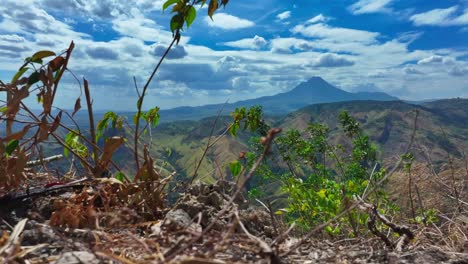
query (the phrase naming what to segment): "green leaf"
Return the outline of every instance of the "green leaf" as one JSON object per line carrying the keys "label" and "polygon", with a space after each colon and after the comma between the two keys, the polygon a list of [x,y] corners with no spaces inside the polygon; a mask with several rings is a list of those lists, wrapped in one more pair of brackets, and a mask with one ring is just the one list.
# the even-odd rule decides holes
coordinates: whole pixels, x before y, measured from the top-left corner
{"label": "green leaf", "polygon": [[145,115],[145,120],[154,127],[155,127],[158,125],[160,117],[159,112],[160,108],[159,107],[155,107],[155,108],[149,110]]}
{"label": "green leaf", "polygon": [[125,176],[125,174],[121,172],[117,172],[115,175],[115,179],[120,180],[118,181],[124,182]]}
{"label": "green leaf", "polygon": [[239,175],[241,171],[242,167],[241,163],[238,161],[234,161],[229,164],[229,169],[232,175],[235,177]]}
{"label": "green leaf", "polygon": [[29,77],[28,81],[28,85],[30,85],[30,86],[36,83],[40,80],[39,77],[40,76],[39,72],[36,71],[32,73]]}
{"label": "green leaf", "polygon": [[[133,121],[135,125],[136,125],[136,124],[138,120],[138,112],[136,112],[133,117]],[[140,112],[140,118],[144,116],[145,113],[144,112]]]}
{"label": "green leaf", "polygon": [[35,62],[36,62],[44,58],[52,56],[56,56],[55,52],[44,50],[42,51],[36,52],[30,59],[30,61]]}
{"label": "green leaf", "polygon": [[67,148],[64,148],[64,154],[66,158],[69,158],[69,152]]}
{"label": "green leaf", "polygon": [[177,14],[172,17],[170,24],[171,31],[173,32],[177,30],[182,28],[183,24],[183,17],[179,14]]}
{"label": "green leaf", "polygon": [[12,84],[16,82],[29,68],[27,67],[23,67],[25,68],[21,68],[14,76],[11,81]]}
{"label": "green leaf", "polygon": [[180,0],[170,0],[166,1],[163,5],[162,11],[163,11],[169,7],[170,6],[178,2]]}
{"label": "green leaf", "polygon": [[18,147],[19,143],[19,140],[13,140],[9,142],[6,147],[6,153],[8,156],[12,154],[14,150]]}
{"label": "green leaf", "polygon": [[196,17],[196,9],[192,6],[191,6],[188,11],[186,16],[185,19],[187,26],[187,28],[189,28],[195,19]]}
{"label": "green leaf", "polygon": [[240,127],[239,122],[234,122],[230,128],[229,127],[229,132],[232,136],[237,137],[237,132]]}

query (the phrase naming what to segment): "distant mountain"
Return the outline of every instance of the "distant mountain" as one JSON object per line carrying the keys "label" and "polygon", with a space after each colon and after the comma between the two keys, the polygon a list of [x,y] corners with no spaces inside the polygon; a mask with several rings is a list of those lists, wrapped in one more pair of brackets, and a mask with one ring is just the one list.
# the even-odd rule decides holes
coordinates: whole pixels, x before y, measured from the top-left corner
{"label": "distant mountain", "polygon": [[278,94],[271,96],[266,96],[254,99],[246,100],[224,105],[220,104],[208,105],[196,107],[180,107],[168,110],[161,110],[161,122],[167,122],[181,120],[198,120],[202,118],[216,115],[219,110],[223,107],[224,113],[228,113],[232,111],[237,107],[245,106],[248,107],[256,105],[262,105],[265,113],[275,115],[285,115],[308,105],[323,103],[363,100],[392,101],[400,99],[381,92],[365,92],[351,93],[340,89],[330,84],[320,77],[314,77],[305,82],[301,83],[293,89],[287,92]]}

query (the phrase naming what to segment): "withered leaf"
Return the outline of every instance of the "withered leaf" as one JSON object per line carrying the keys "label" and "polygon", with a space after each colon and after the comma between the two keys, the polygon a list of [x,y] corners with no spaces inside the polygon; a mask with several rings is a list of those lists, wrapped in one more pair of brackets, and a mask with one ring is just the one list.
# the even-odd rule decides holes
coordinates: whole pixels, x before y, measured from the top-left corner
{"label": "withered leaf", "polygon": [[20,131],[12,134],[2,139],[0,139],[0,141],[4,142],[8,142],[12,140],[18,140],[22,139],[27,132],[28,132],[32,125],[28,124]]}
{"label": "withered leaf", "polygon": [[81,108],[81,99],[79,98],[78,97],[75,103],[74,110],[72,114],[72,118]]}
{"label": "withered leaf", "polygon": [[218,8],[218,0],[211,0],[209,4],[208,10],[208,14],[211,19],[212,19],[212,17],[214,13]]}
{"label": "withered leaf", "polygon": [[39,133],[37,139],[37,141],[38,143],[44,141],[48,136],[49,129],[47,119],[45,115],[41,120],[41,124],[39,126]]}
{"label": "withered leaf", "polygon": [[52,72],[54,72],[61,68],[64,64],[65,62],[65,58],[59,56],[53,59],[53,60],[49,62],[49,67]]}
{"label": "withered leaf", "polygon": [[52,124],[51,128],[49,129],[50,133],[51,133],[55,132],[58,127],[59,127],[62,115],[62,111],[60,111],[55,118],[53,123]]}

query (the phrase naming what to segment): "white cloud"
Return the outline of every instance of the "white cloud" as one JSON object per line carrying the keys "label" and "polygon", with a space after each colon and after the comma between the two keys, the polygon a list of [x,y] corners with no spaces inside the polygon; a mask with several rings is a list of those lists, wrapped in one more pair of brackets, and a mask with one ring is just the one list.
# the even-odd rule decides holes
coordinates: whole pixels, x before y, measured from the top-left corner
{"label": "white cloud", "polygon": [[412,21],[414,25],[419,26],[429,25],[432,26],[453,26],[468,25],[468,8],[462,11],[462,13],[458,12],[460,8],[457,6],[453,6],[448,8],[442,9],[436,9],[422,13],[416,14],[410,17],[410,21]]}
{"label": "white cloud", "polygon": [[275,53],[284,54],[292,53],[294,51],[292,50],[301,51],[309,51],[313,49],[313,42],[297,38],[276,38],[272,40],[271,41],[271,52]]}
{"label": "white cloud", "polygon": [[412,66],[408,65],[407,65],[403,68],[403,72],[408,75],[422,75],[425,74],[421,71]]}
{"label": "white cloud", "polygon": [[340,27],[335,27],[322,23],[307,25],[297,25],[291,30],[293,33],[300,34],[307,37],[320,38],[325,38],[332,39],[336,42],[344,42],[342,43],[351,42],[372,43],[376,42],[376,38],[379,36],[379,33]]}
{"label": "white cloud", "polygon": [[357,15],[362,14],[373,13],[377,13],[388,12],[392,10],[387,6],[394,0],[359,0],[359,1],[355,3],[348,8],[353,14]]}
{"label": "white cloud", "polygon": [[133,8],[135,8],[149,12],[162,9],[162,6],[165,0],[129,0],[125,1],[107,0],[89,0],[85,1],[69,0],[37,0],[38,4],[45,9],[49,8],[61,12],[67,12],[71,14],[76,14],[78,11],[83,16],[106,20],[114,18],[127,13]]}
{"label": "white cloud", "polygon": [[456,66],[449,70],[449,74],[453,76],[460,77],[464,76],[468,76],[468,67],[464,67]]}
{"label": "white cloud", "polygon": [[248,38],[235,41],[225,42],[224,41],[223,45],[233,47],[245,49],[260,49],[265,46],[268,42],[264,38],[257,35],[256,35],[252,38]]}
{"label": "white cloud", "polygon": [[286,11],[284,12],[283,12],[279,14],[276,16],[278,20],[283,20],[288,19],[291,15],[291,11]]}
{"label": "white cloud", "polygon": [[312,24],[320,22],[326,22],[331,19],[327,17],[326,17],[322,14],[320,14],[310,19],[305,23],[308,24]]}
{"label": "white cloud", "polygon": [[249,20],[241,18],[224,13],[217,13],[213,15],[213,19],[212,21],[210,17],[205,17],[205,22],[208,26],[213,27],[219,28],[227,30],[233,30],[246,28],[251,27],[255,25],[255,23]]}
{"label": "white cloud", "polygon": [[136,38],[141,40],[148,41],[158,42],[163,43],[168,43],[172,38],[172,34],[169,32],[161,29],[161,27],[152,20],[147,18],[137,9],[133,8],[130,15],[121,15],[112,21],[113,29],[122,35]]}
{"label": "white cloud", "polygon": [[17,43],[24,42],[25,40],[25,38],[21,36],[14,34],[8,35],[8,34],[6,35],[0,35],[0,41],[5,41]]}
{"label": "white cloud", "polygon": [[417,62],[418,65],[431,64],[437,63],[452,64],[454,61],[454,59],[450,57],[446,57],[438,55],[433,55],[422,59]]}
{"label": "white cloud", "polygon": [[312,66],[319,67],[343,67],[355,65],[353,61],[346,58],[346,57],[335,54],[329,53],[325,53],[327,54],[322,54],[318,59],[311,64]]}
{"label": "white cloud", "polygon": [[[171,48],[166,57],[168,59],[180,59],[186,57],[188,54],[183,45],[178,45]],[[160,57],[166,52],[168,46],[164,45],[156,44],[152,49],[150,53],[151,54],[155,56]]]}

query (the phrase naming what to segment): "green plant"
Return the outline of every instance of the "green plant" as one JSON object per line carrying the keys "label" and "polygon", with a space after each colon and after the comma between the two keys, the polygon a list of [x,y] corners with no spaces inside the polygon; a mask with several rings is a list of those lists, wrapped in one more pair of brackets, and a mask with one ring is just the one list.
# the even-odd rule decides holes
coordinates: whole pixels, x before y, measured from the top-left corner
{"label": "green plant", "polygon": [[[258,167],[252,186],[256,186],[251,193],[252,196],[261,196],[265,193],[259,190],[263,182],[267,186],[273,182],[279,182],[281,191],[287,195],[286,207],[282,210],[278,210],[276,214],[285,214],[286,220],[294,221],[305,230],[333,218],[350,205],[354,195],[362,195],[369,186],[382,178],[385,173],[383,169],[374,169],[377,167],[376,150],[360,127],[359,123],[346,112],[340,112],[339,119],[343,133],[350,142],[346,145],[333,143],[330,139],[330,130],[326,125],[317,123],[310,123],[305,131],[291,129],[275,140],[275,147],[278,153]],[[351,210],[347,216],[340,219],[337,224],[324,228],[327,232],[334,235],[347,232],[357,235],[360,228],[365,225],[367,216]],[[236,128],[240,128],[240,121],[245,122],[244,130],[248,128],[252,123],[256,125],[250,127],[257,131],[262,127],[268,127],[259,117],[259,123],[249,121],[246,110],[239,110],[232,114]],[[261,149],[262,137],[254,137],[251,143],[252,151],[246,154],[245,166],[249,167]],[[385,192],[379,191],[375,198],[382,203],[387,203]],[[240,161],[231,163],[230,169],[233,175],[239,170]],[[254,116],[261,116],[261,110]]]}

